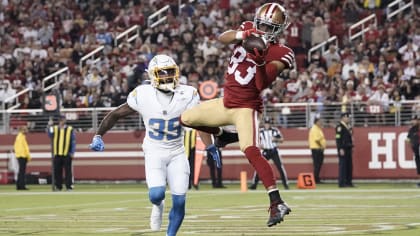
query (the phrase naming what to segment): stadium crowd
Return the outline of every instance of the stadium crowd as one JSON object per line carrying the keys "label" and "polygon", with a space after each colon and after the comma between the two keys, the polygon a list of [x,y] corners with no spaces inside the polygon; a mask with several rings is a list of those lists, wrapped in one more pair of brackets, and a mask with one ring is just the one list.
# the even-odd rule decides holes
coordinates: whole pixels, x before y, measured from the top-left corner
{"label": "stadium crowd", "polygon": [[[229,49],[217,42],[216,38],[222,31],[239,26],[242,21],[251,20],[256,8],[266,1],[213,0],[186,2],[182,9],[178,10],[178,2],[161,0],[151,1],[128,0],[88,1],[53,0],[45,1],[2,0],[0,6],[0,102],[22,89],[31,88],[31,92],[20,97],[22,108],[41,108],[42,78],[66,66],[70,67],[70,77],[63,73],[59,90],[63,99],[63,108],[88,107],[110,107],[124,103],[130,90],[148,78],[145,72],[149,60],[158,53],[166,54],[174,58],[180,66],[181,77],[190,84],[198,87],[201,82],[211,80],[223,85],[223,76],[229,60]],[[385,7],[392,1],[348,0],[335,1],[329,0],[284,0],[283,4],[289,12],[291,24],[280,40],[293,49],[297,59],[295,69],[283,73],[273,87],[263,93],[267,102],[340,102],[344,104],[359,101],[380,105],[384,112],[393,112],[395,102],[403,100],[420,100],[420,11],[418,7],[398,15],[388,22]],[[358,40],[348,41],[348,27],[372,13],[376,15],[378,22],[377,27],[371,24],[368,31]],[[147,17],[165,5],[171,6],[166,23],[152,28],[147,27]],[[114,44],[115,36],[136,24],[140,26],[140,37],[131,43]],[[324,41],[334,35],[338,37],[338,47],[331,43],[323,55],[318,51],[312,54],[311,58],[306,58],[308,50],[313,46]],[[81,69],[79,65],[81,57],[101,45],[106,46],[98,61],[88,60]],[[345,104],[341,110],[346,111]]]}

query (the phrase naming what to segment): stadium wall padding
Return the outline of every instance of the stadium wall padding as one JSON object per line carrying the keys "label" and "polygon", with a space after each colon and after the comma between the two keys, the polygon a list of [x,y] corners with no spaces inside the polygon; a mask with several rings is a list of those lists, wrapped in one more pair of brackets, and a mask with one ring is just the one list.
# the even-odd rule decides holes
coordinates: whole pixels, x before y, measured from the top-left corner
{"label": "stadium wall padding", "polygon": [[[74,175],[76,180],[145,180],[143,153],[141,147],[141,143],[144,133],[140,131],[111,131],[104,136],[105,152],[94,152],[89,150],[88,146],[94,134],[86,132],[80,132],[76,133],[77,145],[74,166]],[[354,169],[353,174],[355,179],[412,179],[416,178],[414,158],[410,147],[406,140],[408,127],[368,127],[366,128],[354,128],[354,150],[353,159]],[[296,179],[299,173],[312,171],[312,161],[308,144],[308,129],[289,128],[281,130],[285,138],[285,142],[281,144],[279,148],[289,179]],[[51,156],[50,140],[45,133],[28,133],[27,138],[32,156],[32,160],[28,165],[28,172],[50,172]],[[223,177],[227,180],[239,180],[241,171],[247,171],[249,180],[252,176],[253,169],[239,149],[237,144],[233,144],[223,149]],[[335,133],[334,128],[325,128],[324,131],[327,141],[324,164],[321,171],[321,179],[336,179],[338,172],[338,161],[335,143]],[[13,149],[14,135],[0,135],[0,171],[7,171],[8,165],[9,151]],[[201,169],[200,179],[209,179],[209,169],[204,158]],[[279,178],[278,172],[272,163],[277,178]]]}

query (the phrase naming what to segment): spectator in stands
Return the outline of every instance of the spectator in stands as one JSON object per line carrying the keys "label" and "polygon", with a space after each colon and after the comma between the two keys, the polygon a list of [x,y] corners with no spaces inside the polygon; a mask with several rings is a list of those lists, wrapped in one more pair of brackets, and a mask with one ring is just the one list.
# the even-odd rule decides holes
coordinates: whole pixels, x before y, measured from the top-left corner
{"label": "spectator in stands", "polygon": [[106,2],[103,4],[103,8],[101,9],[99,14],[104,17],[107,22],[109,22],[113,21],[115,17],[114,10],[110,9],[110,4]]}
{"label": "spectator in stands", "polygon": [[127,82],[123,82],[121,88],[120,92],[117,93],[113,99],[113,105],[114,107],[118,106],[122,104],[126,101],[130,91],[128,90],[128,86]]}
{"label": "spectator in stands", "polygon": [[377,29],[376,25],[372,23],[373,24],[370,24],[368,29],[364,34],[364,40],[367,44],[371,43],[375,43],[378,37],[379,39],[380,35],[380,34],[378,30]]}
{"label": "spectator in stands", "polygon": [[88,105],[88,107],[104,107],[104,105],[99,94],[97,93],[93,93],[91,96],[90,100],[91,100]]}
{"label": "spectator in stands", "polygon": [[351,25],[355,23],[360,19],[359,17],[359,13],[360,13],[362,9],[360,9],[360,8],[355,1],[356,0],[345,0],[343,4],[343,11],[345,20],[347,23],[347,25]]}
{"label": "spectator in stands", "polygon": [[26,170],[27,163],[31,160],[31,156],[28,144],[26,139],[26,135],[29,129],[25,126],[21,126],[20,128],[19,126],[19,132],[16,137],[14,144],[14,152],[19,164],[19,170],[16,185],[16,189],[19,190],[29,190],[26,186],[25,180]]}
{"label": "spectator in stands", "polygon": [[62,105],[65,108],[77,108],[77,105],[74,99],[71,91],[67,91],[64,97]]}
{"label": "spectator in stands", "polygon": [[45,20],[44,20],[40,22],[41,26],[41,27],[38,32],[38,38],[41,43],[42,46],[45,47],[49,46],[53,39],[53,27],[51,23]]}
{"label": "spectator in stands", "polygon": [[377,43],[373,42],[372,42],[368,44],[367,52],[365,54],[369,57],[369,61],[370,61],[376,65],[378,64],[381,56],[381,54],[377,46]]}
{"label": "spectator in stands", "polygon": [[389,96],[385,91],[385,85],[381,84],[377,86],[379,87],[378,88],[368,100],[369,106],[373,105],[379,107],[379,109],[372,110],[376,118],[376,121],[378,125],[380,121],[383,124],[385,124],[385,115],[389,110]]}
{"label": "spectator in stands", "polygon": [[112,87],[109,81],[110,80],[106,80],[102,90],[101,95],[101,100],[103,103],[105,108],[106,107],[111,107],[112,103],[112,99],[114,90],[113,85]]}
{"label": "spectator in stands", "polygon": [[337,75],[341,77],[342,65],[340,58],[339,60],[333,58],[332,57],[330,66],[328,66],[327,71],[326,79],[329,80],[336,76]]}
{"label": "spectator in stands", "polygon": [[295,54],[301,53],[305,52],[303,50],[301,39],[302,31],[302,24],[299,20],[299,12],[294,12],[289,15],[290,19],[290,24],[286,32],[287,36],[286,41],[288,46],[291,47]]}
{"label": "spectator in stands", "polygon": [[34,41],[32,45],[32,50],[30,54],[30,57],[33,61],[34,59],[34,58],[38,56],[41,60],[44,59],[46,59],[48,56],[47,49],[46,51],[43,47],[42,49],[42,45],[41,41]]}
{"label": "spectator in stands", "polygon": [[420,27],[416,26],[414,26],[416,28],[413,31],[412,40],[414,45],[417,45],[415,46],[420,47]]}
{"label": "spectator in stands", "polygon": [[388,70],[387,65],[385,61],[381,61],[383,62],[379,62],[379,63],[375,69],[373,74],[375,78],[376,77],[381,76],[383,79],[384,83],[389,83],[390,78],[390,74]]}
{"label": "spectator in stands", "polygon": [[99,24],[97,28],[96,39],[96,43],[100,45],[106,45],[110,46],[112,44],[113,40],[111,33],[110,33],[106,31],[106,26],[103,24]]}
{"label": "spectator in stands", "polygon": [[83,56],[84,55],[84,51],[82,50],[81,45],[79,42],[75,42],[73,47],[72,56],[71,54],[72,62],[76,65],[78,65],[80,61],[80,60]]}
{"label": "spectator in stands", "polygon": [[136,24],[140,25],[144,25],[145,21],[145,18],[143,14],[140,10],[141,10],[141,7],[139,6],[135,6],[137,7],[132,8],[131,13],[129,16],[129,21],[130,25],[134,25]]}
{"label": "spectator in stands", "polygon": [[38,39],[38,31],[34,26],[33,24],[27,24],[25,28],[24,26],[22,29],[23,39],[27,42],[29,42],[34,41]]}
{"label": "spectator in stands", "polygon": [[88,21],[85,19],[83,17],[82,13],[77,13],[75,19],[74,18],[73,23],[78,25],[81,29],[85,28],[86,24],[87,26]]}
{"label": "spectator in stands", "polygon": [[337,62],[341,61],[341,58],[338,52],[337,47],[335,44],[329,44],[328,46],[328,50],[324,53],[323,58],[325,59],[327,67],[328,69],[331,65],[334,58]]}
{"label": "spectator in stands", "polygon": [[215,45],[216,41],[215,40],[211,40],[207,37],[205,37],[203,42],[202,43],[198,45],[198,49],[203,53],[201,54],[203,58],[208,58],[209,55],[214,54],[212,55],[216,55],[218,54],[218,50],[216,46]]}
{"label": "spectator in stands", "polygon": [[370,62],[368,56],[363,56],[363,57],[359,64],[358,62],[357,76],[360,77],[360,73],[367,73],[370,78],[372,78],[374,74],[374,70],[375,70],[373,63]]}
{"label": "spectator in stands", "polygon": [[387,62],[392,62],[396,60],[398,53],[399,44],[398,43],[395,37],[388,37],[386,41],[385,42],[384,41],[380,50],[385,56]]}
{"label": "spectator in stands", "polygon": [[92,65],[91,68],[91,69],[84,78],[83,83],[87,88],[99,88],[103,79],[99,73],[98,67],[96,65]]}
{"label": "spectator in stands", "polygon": [[409,60],[406,67],[405,68],[403,72],[405,73],[402,75],[408,79],[412,78],[410,77],[415,77],[416,75],[416,68],[415,61],[413,60]]}
{"label": "spectator in stands", "polygon": [[113,23],[117,25],[119,27],[125,29],[130,27],[131,26],[130,21],[130,17],[127,13],[127,10],[123,8],[122,7],[119,11],[118,15],[114,18]]}
{"label": "spectator in stands", "polygon": [[56,53],[53,53],[52,57],[48,57],[46,60],[46,62],[45,69],[48,74],[50,74],[64,67],[65,67],[65,62],[64,64],[61,60],[60,62],[59,54],[55,52]]}
{"label": "spectator in stands", "polygon": [[393,89],[390,95],[390,107],[389,112],[392,113],[400,112],[401,110],[401,102],[406,100],[404,96],[401,95],[399,90],[395,88],[396,89]]}
{"label": "spectator in stands", "polygon": [[311,48],[312,38],[312,29],[314,25],[312,19],[306,14],[302,16],[303,21],[301,31],[301,39],[302,45],[306,50],[310,50],[308,49]]}
{"label": "spectator in stands", "polygon": [[356,74],[358,73],[358,69],[359,67],[358,63],[356,63],[354,59],[354,55],[350,54],[350,56],[349,54],[346,61],[345,59],[342,69],[342,78],[343,80],[347,80],[348,79],[350,75],[350,71],[352,71]]}
{"label": "spectator in stands", "polygon": [[[5,77],[4,73],[0,72],[0,100],[1,104],[5,103],[5,100],[15,95],[16,94],[16,90],[12,88],[11,82],[3,77]],[[8,104],[12,102],[14,101],[9,101]]]}
{"label": "spectator in stands", "polygon": [[359,42],[361,43],[358,43],[355,47],[354,53],[353,53],[355,61],[359,63],[361,62],[366,53],[365,44],[364,42]]}
{"label": "spectator in stands", "polygon": [[314,23],[314,27],[312,28],[311,37],[311,45],[313,46],[321,43],[328,40],[330,36],[327,26],[324,23],[323,19],[320,17],[316,17]]}
{"label": "spectator in stands", "polygon": [[410,81],[410,82],[414,96],[416,96],[420,94],[420,64],[416,66],[416,74],[415,76],[411,76]]}
{"label": "spectator in stands", "polygon": [[299,77],[297,84],[297,89],[296,93],[293,97],[293,102],[303,102],[310,92],[312,84],[310,81],[310,79],[307,74],[301,74]]}

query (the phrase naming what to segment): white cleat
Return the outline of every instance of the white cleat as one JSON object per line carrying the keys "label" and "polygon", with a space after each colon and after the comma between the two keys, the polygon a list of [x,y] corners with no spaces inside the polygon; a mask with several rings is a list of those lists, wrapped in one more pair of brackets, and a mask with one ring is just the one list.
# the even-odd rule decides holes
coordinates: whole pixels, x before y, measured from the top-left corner
{"label": "white cleat", "polygon": [[152,231],[159,231],[161,227],[162,223],[162,218],[164,206],[164,200],[163,200],[160,205],[157,205],[153,204],[150,218],[150,227]]}

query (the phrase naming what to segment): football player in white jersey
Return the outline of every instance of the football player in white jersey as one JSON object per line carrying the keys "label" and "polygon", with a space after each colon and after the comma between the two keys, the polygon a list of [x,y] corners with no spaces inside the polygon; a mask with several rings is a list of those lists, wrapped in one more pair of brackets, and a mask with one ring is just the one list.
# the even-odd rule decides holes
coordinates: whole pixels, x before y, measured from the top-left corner
{"label": "football player in white jersey", "polygon": [[[175,236],[181,225],[185,214],[185,200],[188,187],[190,170],[183,143],[183,130],[179,120],[181,113],[199,102],[199,96],[196,89],[191,86],[179,84],[179,68],[171,57],[164,55],[157,55],[149,62],[148,73],[151,83],[136,87],[129,95],[126,102],[106,115],[100,124],[90,146],[93,151],[103,151],[105,147],[101,137],[120,119],[136,112],[141,113],[146,130],[142,146],[145,156],[145,166],[146,180],[149,191],[149,198],[153,205],[150,220],[150,226],[153,231],[160,231],[167,181],[172,195],[172,208],[169,214],[169,222],[167,230],[167,236]],[[219,161],[218,156],[212,154],[215,161]],[[213,144],[210,148],[216,153],[216,148]],[[206,133],[200,133],[200,135],[211,135]]]}

